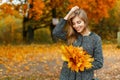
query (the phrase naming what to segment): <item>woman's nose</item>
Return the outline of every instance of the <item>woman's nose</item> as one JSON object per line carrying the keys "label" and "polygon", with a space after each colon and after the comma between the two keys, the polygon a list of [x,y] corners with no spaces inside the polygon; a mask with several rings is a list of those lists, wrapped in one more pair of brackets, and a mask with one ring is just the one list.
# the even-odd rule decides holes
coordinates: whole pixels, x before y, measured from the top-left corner
{"label": "woman's nose", "polygon": [[79,25],[77,24],[75,24],[75,27],[79,27]]}

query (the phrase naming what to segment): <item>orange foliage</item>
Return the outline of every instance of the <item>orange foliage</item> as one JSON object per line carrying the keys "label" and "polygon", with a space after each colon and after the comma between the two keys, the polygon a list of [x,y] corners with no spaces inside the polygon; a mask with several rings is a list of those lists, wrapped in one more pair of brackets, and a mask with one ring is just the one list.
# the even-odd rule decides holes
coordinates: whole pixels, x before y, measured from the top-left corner
{"label": "orange foliage", "polygon": [[52,8],[56,8],[63,5],[64,4],[64,0],[50,0],[50,5]]}
{"label": "orange foliage", "polygon": [[88,16],[90,19],[91,20],[96,21],[94,22],[98,22],[104,17],[109,17],[109,13],[108,15],[109,10],[113,8],[116,2],[116,0],[98,0],[100,1],[96,0],[83,0],[85,1],[81,0],[69,0],[70,4],[68,7],[69,10],[70,8],[77,5],[81,8],[85,9],[86,13],[87,11]]}
{"label": "orange foliage", "polygon": [[[5,3],[1,5],[0,4],[0,9],[5,13],[13,15],[17,14],[18,15],[19,14],[19,10],[23,10],[21,11],[24,17],[25,16],[27,15],[25,14],[29,14],[29,16],[28,17],[33,19],[36,20],[40,19],[41,14],[42,16],[43,10],[45,6],[44,2],[41,0],[28,0],[28,2],[24,4],[20,5],[19,4],[15,6],[16,5],[13,5]],[[31,4],[33,7],[30,8],[29,4]]]}
{"label": "orange foliage", "polygon": [[29,18],[33,18],[34,20],[38,20],[42,14],[44,12],[42,10],[44,9],[45,5],[43,1],[41,0],[34,0],[32,3],[32,0],[28,0],[30,1],[28,2],[34,6],[31,8],[30,7],[29,14]]}
{"label": "orange foliage", "polygon": [[88,69],[92,67],[92,63],[90,62],[93,62],[94,59],[92,58],[91,57],[86,51],[84,51],[82,47],[75,47],[71,45],[69,46],[62,46],[62,52],[63,56],[62,57],[63,60],[68,62],[68,67],[72,69],[70,70],[74,70],[78,72],[80,69],[80,71],[84,71],[84,69]]}
{"label": "orange foliage", "polygon": [[0,6],[1,12],[2,10],[5,14],[16,15],[18,14],[18,11],[17,11],[13,8],[16,7],[10,4],[5,3],[1,5]]}

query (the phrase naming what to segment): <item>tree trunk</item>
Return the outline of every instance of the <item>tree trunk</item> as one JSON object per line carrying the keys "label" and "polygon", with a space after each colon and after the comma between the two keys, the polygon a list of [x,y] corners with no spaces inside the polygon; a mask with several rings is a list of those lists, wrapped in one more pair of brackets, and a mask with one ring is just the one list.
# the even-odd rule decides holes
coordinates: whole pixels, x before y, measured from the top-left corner
{"label": "tree trunk", "polygon": [[23,22],[23,41],[26,42],[27,40],[27,34],[26,25],[25,25],[28,20],[28,19],[24,17]]}
{"label": "tree trunk", "polygon": [[28,26],[28,31],[27,29],[28,34],[28,38],[26,39],[28,39],[28,43],[31,44],[34,40],[34,28],[33,30],[32,26]]}
{"label": "tree trunk", "polygon": [[[25,24],[31,19],[27,18],[29,17],[29,12],[28,12],[30,8],[33,8],[33,0],[32,1],[32,3],[30,5],[29,2],[26,0],[24,1],[27,2],[27,10],[24,17],[23,22],[23,41],[26,43],[29,39],[28,35],[29,37],[31,33],[30,29],[31,30],[32,29],[28,27],[29,26]],[[29,30],[27,29],[29,28]]]}
{"label": "tree trunk", "polygon": [[53,8],[52,11],[52,19],[50,27],[51,35],[52,40],[55,42],[56,42],[56,38],[53,37],[52,32],[55,26],[57,26],[53,23],[53,19],[57,17],[56,14],[56,8]]}

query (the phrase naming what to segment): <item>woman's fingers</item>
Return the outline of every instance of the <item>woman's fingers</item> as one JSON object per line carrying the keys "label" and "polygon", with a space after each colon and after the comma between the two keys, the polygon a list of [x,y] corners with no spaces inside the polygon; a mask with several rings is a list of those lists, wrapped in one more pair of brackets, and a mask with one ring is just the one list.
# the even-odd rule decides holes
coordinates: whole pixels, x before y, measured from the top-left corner
{"label": "woman's fingers", "polygon": [[72,7],[71,11],[73,12],[78,9],[80,8],[77,6],[73,6],[75,7]]}
{"label": "woman's fingers", "polygon": [[63,18],[66,20],[68,20],[71,15],[75,10],[79,9],[79,7],[77,6],[73,6],[75,7],[72,7],[68,14]]}

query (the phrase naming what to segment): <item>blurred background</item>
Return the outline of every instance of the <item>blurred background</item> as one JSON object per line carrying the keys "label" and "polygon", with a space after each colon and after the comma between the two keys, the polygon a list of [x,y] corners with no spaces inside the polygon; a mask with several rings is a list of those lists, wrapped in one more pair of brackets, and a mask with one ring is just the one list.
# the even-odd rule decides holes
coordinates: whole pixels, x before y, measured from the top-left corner
{"label": "blurred background", "polygon": [[[60,19],[64,17],[71,8],[72,7],[77,5],[78,6],[86,11],[88,15],[89,21],[89,26],[91,30],[101,36],[103,43],[103,50],[105,58],[105,66],[103,70],[100,71],[104,74],[99,74],[100,79],[103,80],[119,80],[120,78],[120,69],[117,67],[119,63],[120,57],[118,56],[120,52],[120,0],[0,0],[0,75],[1,79],[0,80],[19,80],[32,80],[58,80],[62,64],[62,62],[60,58],[60,53],[59,46],[63,44],[55,42],[59,41],[53,37],[51,33],[55,26],[60,20]],[[51,70],[51,66],[53,68],[54,65],[54,70]],[[38,75],[36,78],[36,74]],[[116,60],[116,63],[112,63],[115,62]],[[113,68],[108,68],[111,67]],[[27,75],[28,77],[25,76]]]}
{"label": "blurred background", "polygon": [[117,41],[118,34],[120,26],[120,22],[119,24],[120,18],[120,1],[118,0],[105,0],[107,1],[101,0],[100,1],[94,0],[83,0],[85,1],[79,0],[80,1],[76,0],[0,0],[0,44],[11,44],[30,43],[28,44],[35,43],[51,43],[55,41],[52,37],[52,35],[51,33],[56,24],[58,23],[61,18],[63,18],[70,9],[72,7],[76,5],[77,5],[82,8],[87,12],[89,18],[89,22],[90,28],[93,32],[95,32],[101,36],[103,40],[109,42],[113,41]]}

